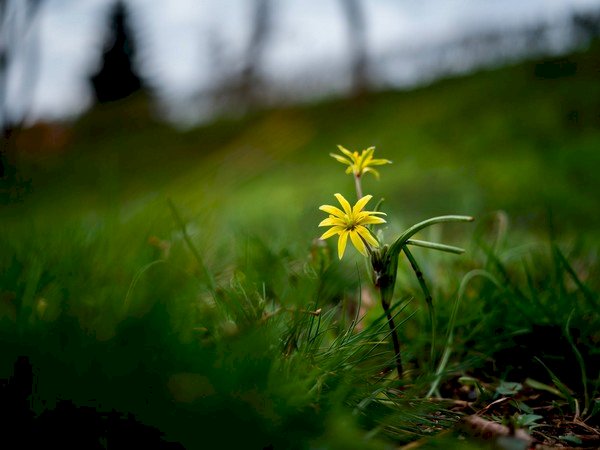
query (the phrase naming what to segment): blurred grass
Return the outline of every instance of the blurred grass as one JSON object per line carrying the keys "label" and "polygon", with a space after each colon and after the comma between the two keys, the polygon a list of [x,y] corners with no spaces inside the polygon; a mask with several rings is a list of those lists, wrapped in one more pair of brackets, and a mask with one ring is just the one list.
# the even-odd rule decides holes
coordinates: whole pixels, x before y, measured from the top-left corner
{"label": "blurred grass", "polygon": [[[387,241],[405,227],[428,216],[455,213],[477,216],[477,226],[435,228],[427,237],[469,247],[468,254],[460,257],[414,251],[433,288],[443,337],[461,278],[473,268],[489,270],[503,288],[476,279],[461,301],[449,374],[479,368],[499,376],[520,376],[519,371],[534,371],[521,360],[495,369],[485,365],[539,326],[560,333],[572,309],[579,342],[590,361],[597,361],[597,300],[600,182],[600,49],[597,45],[586,52],[569,56],[577,72],[559,78],[536,79],[534,62],[444,81],[410,92],[384,92],[353,100],[328,100],[315,105],[261,111],[242,119],[226,119],[186,131],[176,130],[148,115],[146,99],[140,96],[122,104],[99,106],[73,124],[69,143],[57,153],[45,151],[42,143],[22,147],[16,164],[22,176],[32,180],[32,191],[22,202],[0,206],[0,378],[8,378],[17,355],[28,355],[37,371],[37,411],[62,399],[130,412],[188,446],[199,442],[250,448],[274,447],[381,448],[380,438],[405,442],[440,431],[425,400],[415,413],[398,399],[383,399],[379,387],[393,385],[388,376],[376,375],[393,359],[386,344],[375,345],[368,331],[344,345],[358,293],[369,284],[360,259],[338,262],[332,245],[317,248],[319,205],[332,202],[334,191],[352,197],[353,182],[329,155],[338,143],[357,151],[375,144],[377,155],[395,161],[381,170],[383,180],[365,179],[364,191],[383,198],[390,222]],[[400,330],[417,397],[433,379],[428,359],[428,324],[416,281],[406,267],[400,268],[398,296],[413,295],[401,317],[416,313]],[[168,206],[168,198],[174,203],[198,252],[217,286],[212,290]],[[549,349],[535,345],[522,359],[545,355]],[[380,308],[374,304],[364,324],[375,324]],[[370,341],[374,360],[360,356]],[[562,374],[568,357],[551,368]],[[322,307],[323,318],[304,313]],[[350,349],[359,356],[344,362]],[[508,218],[508,235],[502,231]]]}

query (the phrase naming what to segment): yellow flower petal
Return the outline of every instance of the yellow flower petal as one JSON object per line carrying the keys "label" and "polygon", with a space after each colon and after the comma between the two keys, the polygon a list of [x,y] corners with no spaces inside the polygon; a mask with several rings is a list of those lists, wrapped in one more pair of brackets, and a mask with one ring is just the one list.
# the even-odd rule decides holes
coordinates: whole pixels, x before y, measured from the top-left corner
{"label": "yellow flower petal", "polygon": [[352,231],[350,232],[349,232],[351,240],[353,244],[358,251],[365,256],[368,256],[368,254],[364,243],[359,235],[356,231]]}
{"label": "yellow flower petal", "polygon": [[370,147],[364,150],[360,154],[356,151],[352,152],[340,145],[338,145],[338,149],[346,156],[337,155],[332,153],[329,154],[338,161],[349,166],[345,172],[348,174],[353,173],[355,177],[359,177],[365,173],[369,172],[373,174],[379,179],[379,172],[371,168],[371,166],[383,165],[392,163],[390,160],[384,159],[373,159],[375,147]]}
{"label": "yellow flower petal", "polygon": [[[332,218],[330,217],[321,221],[318,226],[320,227],[325,226],[329,226],[340,225],[335,223],[334,223]],[[340,220],[339,218],[338,220]]]}
{"label": "yellow flower petal", "polygon": [[352,215],[352,209],[349,203],[341,194],[337,193],[333,195],[337,198],[337,199],[343,208],[345,213],[348,215]]}
{"label": "yellow flower petal", "polygon": [[344,256],[349,235],[354,248],[367,257],[371,247],[376,248],[380,246],[377,241],[365,226],[371,224],[381,224],[387,222],[382,218],[377,216],[386,214],[381,212],[367,211],[362,210],[372,198],[372,195],[367,195],[358,200],[353,206],[340,194],[336,192],[335,196],[342,207],[344,211],[330,205],[323,205],[319,208],[330,215],[320,222],[318,226],[326,226],[331,227],[321,237],[321,239],[326,239],[338,234],[338,255],[340,259]]}
{"label": "yellow flower petal", "polygon": [[352,152],[351,152],[342,146],[341,145],[337,145],[338,149],[343,153],[347,155],[351,160],[353,159],[353,155]]}
{"label": "yellow flower petal", "polygon": [[376,248],[380,246],[379,245],[377,241],[371,234],[364,226],[357,226],[355,230],[368,244]]}
{"label": "yellow flower petal", "polygon": [[369,148],[363,151],[363,157],[362,161],[365,166],[369,164],[370,164],[371,160],[372,160],[375,147],[369,147]]}
{"label": "yellow flower petal", "polygon": [[330,153],[331,158],[332,157],[343,164],[352,165],[352,161],[339,155],[332,153]]}
{"label": "yellow flower petal", "polygon": [[323,205],[319,207],[319,209],[339,218],[343,218],[345,217],[345,213],[338,208],[330,205]]}
{"label": "yellow flower petal", "polygon": [[346,246],[348,235],[348,231],[343,231],[342,233],[341,231],[338,241],[338,256],[340,260],[341,260],[344,254]]}
{"label": "yellow flower petal", "polygon": [[383,224],[387,222],[383,219],[383,218],[371,216],[369,216],[360,220],[359,223],[360,225],[379,224]]}
{"label": "yellow flower petal", "polygon": [[330,237],[334,236],[334,235],[342,233],[345,229],[344,227],[332,227],[332,228],[326,231],[320,238],[321,239],[327,239]]}
{"label": "yellow flower petal", "polygon": [[383,212],[377,211],[362,211],[355,215],[356,218],[360,220],[361,218],[373,215],[381,215],[386,216],[387,214]]}
{"label": "yellow flower petal", "polygon": [[369,172],[373,174],[376,178],[377,179],[381,178],[380,177],[380,175],[378,171],[370,167],[366,167],[363,169],[363,173],[365,173]]}
{"label": "yellow flower petal", "polygon": [[372,195],[366,195],[359,199],[352,209],[352,213],[355,215],[359,214],[368,202],[372,199]]}
{"label": "yellow flower petal", "polygon": [[318,227],[325,226],[340,226],[345,227],[346,224],[345,221],[339,218],[332,216],[330,216],[319,223]]}
{"label": "yellow flower petal", "polygon": [[385,159],[372,159],[371,161],[370,159],[369,165],[380,165],[391,164],[392,162],[392,161]]}

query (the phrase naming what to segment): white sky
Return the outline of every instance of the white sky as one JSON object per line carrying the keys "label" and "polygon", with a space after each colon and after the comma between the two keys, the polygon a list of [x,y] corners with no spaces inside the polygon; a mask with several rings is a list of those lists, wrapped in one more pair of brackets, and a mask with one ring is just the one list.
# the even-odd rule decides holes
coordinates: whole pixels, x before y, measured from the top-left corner
{"label": "white sky", "polygon": [[[211,85],[226,74],[233,74],[240,66],[250,28],[248,19],[253,1],[245,0],[129,0],[137,39],[139,72],[164,98],[184,98]],[[600,0],[363,0],[367,22],[367,37],[369,53],[373,59],[384,58],[375,75],[383,84],[400,85],[416,81],[420,70],[407,56],[474,32],[502,28],[517,29],[536,23],[560,24],[569,18],[573,10],[600,9]],[[98,66],[104,40],[104,23],[110,0],[47,0],[38,26],[28,38],[38,38],[41,43],[40,69],[35,89],[27,94],[32,97],[28,111],[33,118],[61,118],[73,116],[85,110],[93,100],[87,78]],[[274,83],[293,83],[299,79],[315,80],[332,90],[344,84],[348,31],[337,0],[274,0],[275,12],[272,38],[265,55],[263,69],[266,78]],[[23,64],[20,60],[9,78],[9,103],[12,111],[22,111],[23,89],[19,86],[24,77]],[[12,0],[13,6],[23,0]]]}

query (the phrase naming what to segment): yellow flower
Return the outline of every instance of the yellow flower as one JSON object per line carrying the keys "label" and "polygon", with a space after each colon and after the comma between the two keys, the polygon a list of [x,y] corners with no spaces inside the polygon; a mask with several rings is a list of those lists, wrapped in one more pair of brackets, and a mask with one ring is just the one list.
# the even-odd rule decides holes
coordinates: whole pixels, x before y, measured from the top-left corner
{"label": "yellow flower", "polygon": [[336,207],[328,205],[322,205],[318,209],[330,214],[329,217],[320,222],[319,226],[331,226],[331,228],[322,235],[320,239],[326,239],[335,235],[339,235],[338,242],[338,255],[340,259],[343,257],[345,250],[348,237],[350,237],[352,243],[359,252],[367,257],[367,246],[371,246],[377,248],[379,245],[377,241],[371,234],[365,225],[387,223],[384,219],[376,216],[377,214],[386,215],[382,212],[362,211],[373,195],[367,195],[358,200],[352,208],[346,199],[340,194],[336,192],[335,196],[343,208],[343,211]]}
{"label": "yellow flower", "polygon": [[349,166],[346,170],[346,174],[353,173],[355,177],[359,177],[365,173],[370,172],[378,178],[379,178],[379,172],[371,167],[372,166],[382,165],[391,163],[391,161],[386,159],[373,159],[373,155],[376,147],[370,147],[362,152],[359,156],[359,152],[351,152],[339,144],[338,149],[347,157],[332,153],[329,154],[338,161]]}

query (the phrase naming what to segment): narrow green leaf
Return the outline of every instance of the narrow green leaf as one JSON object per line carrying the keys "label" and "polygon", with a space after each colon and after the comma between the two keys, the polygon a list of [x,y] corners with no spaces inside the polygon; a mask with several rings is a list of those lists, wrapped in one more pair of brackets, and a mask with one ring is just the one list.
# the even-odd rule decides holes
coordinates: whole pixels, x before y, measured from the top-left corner
{"label": "narrow green leaf", "polygon": [[423,273],[415,258],[405,245],[403,251],[408,259],[413,270],[416,276],[425,299],[429,314],[431,332],[430,355],[430,362],[432,368],[435,363],[436,331],[436,326],[435,311],[431,294],[426,283]]}
{"label": "narrow green leaf", "polygon": [[525,385],[534,389],[539,390],[545,391],[553,394],[561,398],[566,399],[566,397],[557,389],[551,386],[533,379],[528,378],[524,381]]}
{"label": "narrow green leaf", "polygon": [[402,248],[411,237],[420,231],[432,225],[440,223],[461,222],[470,222],[474,220],[471,216],[449,215],[447,216],[442,216],[431,218],[416,224],[411,227],[403,233],[400,236],[391,246],[389,250],[391,254],[398,254]]}
{"label": "narrow green leaf", "polygon": [[406,243],[410,245],[431,249],[456,254],[461,254],[465,252],[465,250],[459,247],[452,246],[438,243],[413,239],[408,239]]}

